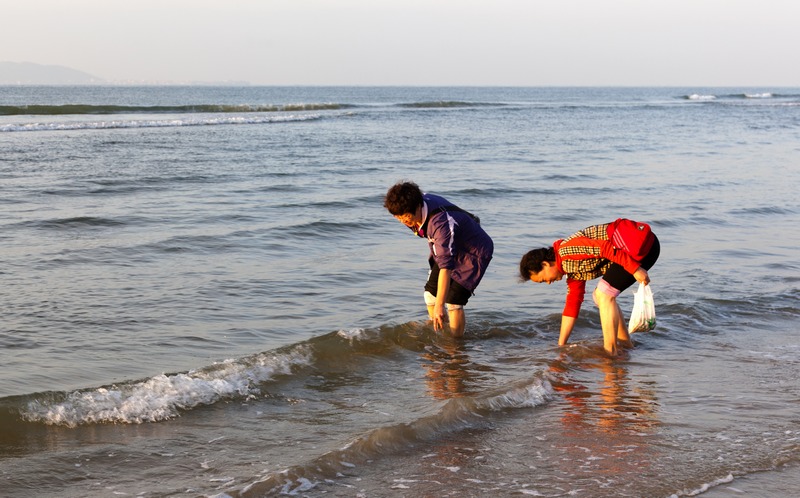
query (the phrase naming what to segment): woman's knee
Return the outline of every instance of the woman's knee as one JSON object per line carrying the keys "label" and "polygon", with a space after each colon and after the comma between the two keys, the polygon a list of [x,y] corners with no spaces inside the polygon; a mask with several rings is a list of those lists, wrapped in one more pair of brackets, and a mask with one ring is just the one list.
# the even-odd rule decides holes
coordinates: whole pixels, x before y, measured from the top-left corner
{"label": "woman's knee", "polygon": [[617,296],[622,292],[604,280],[601,280],[593,293],[593,298],[595,303],[598,307],[609,304],[615,304]]}

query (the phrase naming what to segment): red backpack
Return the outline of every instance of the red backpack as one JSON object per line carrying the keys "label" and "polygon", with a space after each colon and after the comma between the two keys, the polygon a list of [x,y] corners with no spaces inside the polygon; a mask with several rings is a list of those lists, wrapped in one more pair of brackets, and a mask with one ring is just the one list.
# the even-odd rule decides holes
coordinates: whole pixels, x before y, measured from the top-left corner
{"label": "red backpack", "polygon": [[655,237],[648,224],[634,221],[629,219],[620,218],[609,224],[607,231],[609,239],[612,242],[613,246],[626,252],[637,262],[642,260],[649,252],[653,244]]}

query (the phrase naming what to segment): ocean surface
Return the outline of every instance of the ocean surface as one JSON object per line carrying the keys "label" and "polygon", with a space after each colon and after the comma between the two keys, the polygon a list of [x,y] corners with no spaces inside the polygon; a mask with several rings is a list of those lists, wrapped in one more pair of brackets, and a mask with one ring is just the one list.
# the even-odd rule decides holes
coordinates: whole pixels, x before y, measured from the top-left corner
{"label": "ocean surface", "polygon": [[[444,496],[639,497],[787,497],[800,486],[800,88],[0,87],[0,497],[178,497],[245,496],[440,497]],[[517,268],[522,254],[582,228],[619,217],[649,222],[661,240],[661,258],[650,272],[658,317],[655,331],[635,334],[636,348],[612,360],[603,354],[598,312],[588,297],[569,347],[556,347],[566,284],[520,283]],[[467,335],[460,341],[431,330],[422,299],[429,248],[382,208],[383,196],[391,185],[406,178],[480,216],[497,249],[489,270],[467,307]],[[619,298],[626,317],[633,303],[633,287]]]}

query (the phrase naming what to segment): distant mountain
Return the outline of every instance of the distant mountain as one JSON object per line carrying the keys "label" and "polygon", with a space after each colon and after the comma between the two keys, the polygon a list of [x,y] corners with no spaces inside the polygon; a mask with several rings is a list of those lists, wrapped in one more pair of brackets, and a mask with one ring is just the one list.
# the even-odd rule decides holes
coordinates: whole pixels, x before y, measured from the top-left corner
{"label": "distant mountain", "polygon": [[99,84],[105,81],[87,73],[66,67],[54,65],[43,65],[31,63],[0,62],[0,85],[78,85]]}

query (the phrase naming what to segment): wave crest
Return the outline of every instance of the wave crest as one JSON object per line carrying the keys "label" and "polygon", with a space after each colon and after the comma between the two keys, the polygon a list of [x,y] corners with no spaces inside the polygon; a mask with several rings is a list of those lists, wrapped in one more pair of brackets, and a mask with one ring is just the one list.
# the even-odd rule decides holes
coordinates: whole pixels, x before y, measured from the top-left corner
{"label": "wave crest", "polygon": [[467,102],[463,101],[425,101],[423,102],[417,102],[397,104],[398,107],[409,108],[419,108],[423,109],[428,108],[458,108],[492,106],[499,106],[503,104],[497,103]]}
{"label": "wave crest", "polygon": [[264,124],[290,122],[311,121],[321,119],[320,115],[311,114],[307,115],[271,116],[244,117],[246,116],[206,118],[182,118],[158,120],[121,120],[103,121],[69,122],[31,123],[0,125],[0,132],[64,131],[133,128],[153,128],[176,127],[206,126],[225,125]]}
{"label": "wave crest", "polygon": [[553,389],[544,372],[539,372],[531,379],[519,382],[498,393],[479,396],[472,398],[455,398],[448,401],[437,414],[418,419],[413,422],[378,428],[347,444],[339,450],[326,453],[308,463],[295,466],[277,473],[270,474],[237,490],[225,494],[229,496],[261,496],[275,494],[292,494],[313,489],[320,481],[337,477],[363,462],[367,462],[381,455],[407,451],[421,441],[433,440],[449,433],[481,426],[487,423],[487,415],[511,409],[532,408],[543,405],[552,398]]}
{"label": "wave crest", "polygon": [[67,393],[62,400],[46,399],[37,399],[30,401],[20,414],[24,421],[71,427],[96,423],[134,423],[157,422],[177,417],[180,411],[211,404],[226,398],[260,395],[259,384],[271,380],[277,376],[291,373],[294,368],[309,365],[310,353],[306,347],[300,346],[288,353],[275,355],[264,353],[241,360],[229,360],[202,370],[168,375],[162,374],[140,382]]}
{"label": "wave crest", "polygon": [[120,114],[138,114],[142,113],[151,114],[180,113],[249,113],[284,112],[339,110],[352,107],[351,105],[336,103],[297,103],[295,104],[274,104],[266,105],[244,104],[233,105],[227,104],[210,104],[188,105],[154,106],[98,105],[73,104],[55,105],[38,105],[0,106],[0,116],[27,115],[43,115],[47,116],[62,115],[97,115]]}

